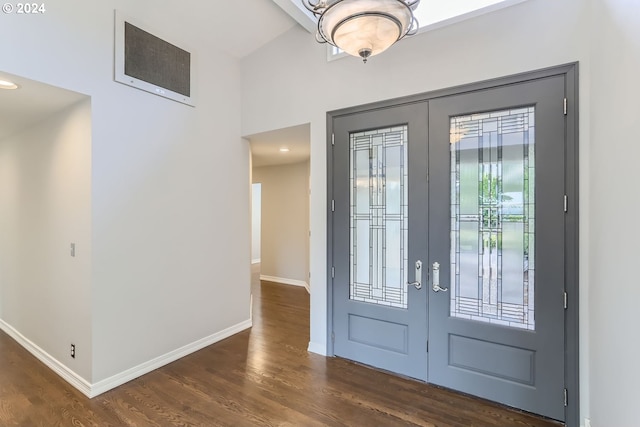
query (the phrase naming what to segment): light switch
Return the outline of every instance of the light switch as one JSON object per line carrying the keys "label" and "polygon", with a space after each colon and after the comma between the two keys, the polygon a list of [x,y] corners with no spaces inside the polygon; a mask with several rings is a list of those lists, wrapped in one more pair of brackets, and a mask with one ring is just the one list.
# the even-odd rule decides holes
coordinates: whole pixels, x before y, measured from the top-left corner
{"label": "light switch", "polygon": [[70,255],[73,257],[75,257],[75,243],[71,243],[70,248]]}

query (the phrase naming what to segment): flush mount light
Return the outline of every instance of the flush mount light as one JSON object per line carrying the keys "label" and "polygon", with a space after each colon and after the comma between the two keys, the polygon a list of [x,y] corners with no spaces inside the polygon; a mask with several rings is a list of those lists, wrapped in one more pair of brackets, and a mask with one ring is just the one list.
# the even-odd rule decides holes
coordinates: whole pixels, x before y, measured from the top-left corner
{"label": "flush mount light", "polygon": [[290,149],[286,147],[283,147],[279,149],[280,152],[285,153],[290,151]]}
{"label": "flush mount light", "polygon": [[0,79],[0,89],[10,89],[8,90],[14,89],[18,89],[18,85],[10,81]]}
{"label": "flush mount light", "polygon": [[404,37],[415,34],[419,30],[419,25],[413,13],[421,0],[302,0],[303,5],[318,18],[318,30],[316,36],[316,40],[321,43],[328,43],[354,56],[362,58],[365,63],[369,57],[379,54]]}

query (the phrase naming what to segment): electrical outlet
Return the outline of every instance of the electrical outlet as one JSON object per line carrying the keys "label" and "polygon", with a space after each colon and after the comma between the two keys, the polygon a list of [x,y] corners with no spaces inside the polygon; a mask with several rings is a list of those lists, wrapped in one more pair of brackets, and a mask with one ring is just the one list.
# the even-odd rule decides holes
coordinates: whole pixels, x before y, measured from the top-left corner
{"label": "electrical outlet", "polygon": [[592,427],[591,422],[589,418],[585,418],[585,427]]}
{"label": "electrical outlet", "polygon": [[71,344],[70,354],[72,358],[75,358],[76,352],[75,344]]}

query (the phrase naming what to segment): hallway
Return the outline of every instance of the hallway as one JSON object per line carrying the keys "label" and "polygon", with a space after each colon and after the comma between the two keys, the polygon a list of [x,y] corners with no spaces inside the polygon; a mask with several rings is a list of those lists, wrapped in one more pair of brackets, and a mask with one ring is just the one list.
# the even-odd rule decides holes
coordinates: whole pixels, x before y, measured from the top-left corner
{"label": "hallway", "polygon": [[264,282],[260,285],[256,278],[253,283],[254,305],[254,327],[90,400],[86,398],[29,354],[4,333],[0,333],[0,425],[35,426],[193,426],[465,426],[523,426],[550,427],[556,424],[489,403],[374,370],[338,358],[327,358],[307,352],[309,321],[309,296],[304,288]]}

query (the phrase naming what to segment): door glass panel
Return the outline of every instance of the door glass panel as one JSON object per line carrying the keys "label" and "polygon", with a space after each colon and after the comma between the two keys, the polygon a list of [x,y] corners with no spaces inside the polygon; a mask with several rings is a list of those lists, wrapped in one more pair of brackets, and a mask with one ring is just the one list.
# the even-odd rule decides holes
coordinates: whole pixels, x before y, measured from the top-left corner
{"label": "door glass panel", "polygon": [[403,308],[407,309],[407,291],[406,282],[408,255],[407,251],[408,231],[407,179],[408,181],[407,158],[408,126],[394,127],[350,134],[350,294],[350,299],[369,303]]}
{"label": "door glass panel", "polygon": [[534,169],[535,139],[535,107],[453,117],[450,123],[451,175],[451,316],[531,330],[535,330],[534,307],[535,204]]}

